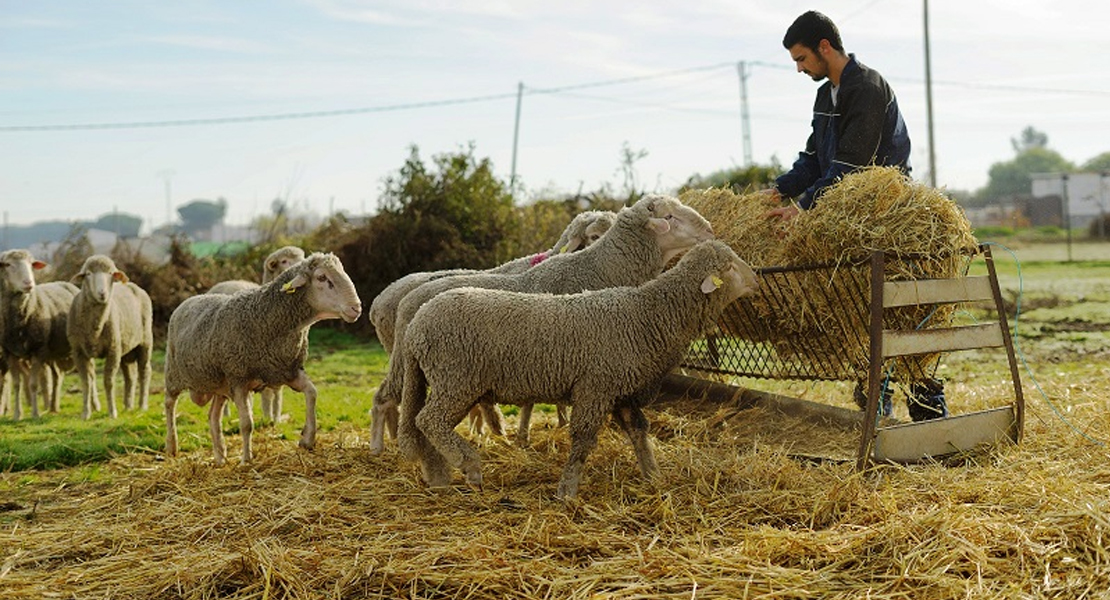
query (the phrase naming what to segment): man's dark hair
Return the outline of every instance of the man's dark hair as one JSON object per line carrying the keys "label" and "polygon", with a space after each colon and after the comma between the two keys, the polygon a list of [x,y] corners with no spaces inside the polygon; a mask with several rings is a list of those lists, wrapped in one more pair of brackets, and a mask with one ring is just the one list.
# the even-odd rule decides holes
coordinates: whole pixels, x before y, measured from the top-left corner
{"label": "man's dark hair", "polygon": [[800,44],[816,52],[822,39],[827,39],[832,47],[843,54],[844,50],[838,29],[831,19],[819,12],[810,10],[799,16],[788,29],[783,40],[784,48],[789,49],[796,44]]}

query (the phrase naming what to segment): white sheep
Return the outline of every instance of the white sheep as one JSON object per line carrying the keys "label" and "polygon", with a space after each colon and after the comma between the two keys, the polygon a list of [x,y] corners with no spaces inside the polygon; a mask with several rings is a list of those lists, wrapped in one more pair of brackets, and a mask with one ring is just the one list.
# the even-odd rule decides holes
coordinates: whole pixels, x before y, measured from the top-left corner
{"label": "white sheep", "polygon": [[151,356],[153,350],[152,305],[149,295],[118,269],[109,256],[93,255],[86,259],[80,270],[70,281],[81,288],[72,303],[67,320],[67,335],[83,394],[83,419],[90,419],[94,406],[98,406],[94,359],[103,359],[104,390],[110,418],[118,417],[114,389],[115,374],[122,368],[124,383],[124,409],[134,409],[137,377],[139,408],[145,411],[149,404],[149,390],[152,371]]}
{"label": "white sheep", "polygon": [[[611,211],[590,210],[577,214],[566,227],[552,248],[541,253],[518,258],[486,271],[459,269],[411,273],[396,280],[375,297],[371,304],[368,314],[376,335],[388,354],[392,353],[394,342],[394,330],[398,305],[406,294],[427,282],[451,276],[482,272],[508,274],[520,273],[557,254],[572,253],[587,247],[605,234],[616,220],[616,214]],[[371,418],[371,452],[380,452],[384,444],[384,433],[387,426],[392,437],[396,438],[397,410],[391,410],[382,418]],[[504,427],[500,411],[494,406],[482,403],[472,414],[472,425],[476,431],[480,431],[483,423],[488,424],[495,434],[504,435]],[[527,443],[527,427],[530,420],[532,405],[521,407],[521,426],[518,430],[517,442]],[[560,410],[560,423],[565,418]]]}
{"label": "white sheep", "polygon": [[[30,369],[24,388],[26,399],[31,407],[33,417],[39,417],[38,390],[44,387],[44,407],[56,413],[61,396],[64,371],[71,367],[70,347],[66,335],[66,322],[70,306],[78,291],[77,287],[68,282],[50,282],[36,285],[34,271],[46,267],[46,263],[35,259],[29,251],[18,249],[0,252],[0,320],[3,324],[0,345],[3,349],[10,371],[20,368],[18,362],[21,358],[30,362]],[[17,399],[13,403],[13,419],[21,419],[21,403]]]}
{"label": "white sheep", "polygon": [[713,239],[693,247],[672,269],[638,287],[611,288],[568,295],[533,294],[463,287],[438,295],[423,306],[408,325],[398,351],[403,354],[406,371],[398,440],[407,457],[421,461],[424,480],[433,488],[450,484],[449,464],[462,470],[469,485],[482,486],[481,461],[476,451],[453,429],[476,401],[493,398],[501,402],[519,399],[572,405],[570,427],[571,447],[556,494],[561,498],[576,496],[585,460],[596,443],[598,432],[610,413],[630,438],[642,474],[651,479],[658,469],[647,433],[648,424],[640,407],[655,397],[664,376],[679,364],[692,340],[714,324],[725,306],[757,289],[755,273],[724,243]]}
{"label": "white sheep", "polygon": [[236,404],[243,446],[241,462],[252,461],[251,438],[253,424],[249,393],[269,386],[286,385],[305,395],[306,420],[298,445],[309,450],[315,447],[317,390],[304,369],[308,346],[308,329],[319,320],[339,318],[352,323],[361,315],[362,306],[354,286],[335,254],[314,253],[260,288],[231,295],[202,294],[187,299],[172,312],[168,327],[165,372],[165,416],[167,425],[166,452],[171,456],[177,453],[176,404],[181,391],[189,390],[192,400],[202,406],[210,402],[208,417],[216,465],[226,463],[226,450],[220,425],[222,407],[230,397]]}
{"label": "white sheep", "polygon": [[[285,246],[270,253],[263,261],[262,284],[268,283],[293,265],[305,258],[304,250],[296,246]],[[279,386],[275,388],[265,388],[260,391],[261,405],[261,411],[264,418],[275,424],[281,420],[283,411],[283,388]],[[206,293],[213,294],[233,294],[240,291],[259,288],[259,284],[251,281],[243,280],[229,280],[214,284]],[[224,416],[230,415],[230,405],[225,405]]]}
{"label": "white sheep", "polygon": [[[621,210],[612,226],[601,238],[583,250],[551,257],[524,272],[512,275],[483,273],[448,277],[426,283],[404,296],[399,305],[394,329],[395,347],[402,343],[405,328],[420,306],[443,291],[458,287],[477,287],[525,292],[566,294],[618,286],[637,285],[656,277],[671,259],[699,242],[713,237],[711,225],[698,213],[672,196],[650,195]],[[372,401],[372,421],[396,419],[404,376],[403,357],[394,351],[388,369]],[[371,453],[380,452],[383,444],[372,436],[370,446]]]}

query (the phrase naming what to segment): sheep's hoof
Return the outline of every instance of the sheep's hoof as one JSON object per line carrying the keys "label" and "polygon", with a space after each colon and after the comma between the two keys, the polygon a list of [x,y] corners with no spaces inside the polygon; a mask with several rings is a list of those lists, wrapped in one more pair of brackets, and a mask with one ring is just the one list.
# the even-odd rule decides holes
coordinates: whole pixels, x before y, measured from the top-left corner
{"label": "sheep's hoof", "polygon": [[298,443],[299,447],[304,449],[310,451],[314,450],[314,440],[309,440],[301,439]]}

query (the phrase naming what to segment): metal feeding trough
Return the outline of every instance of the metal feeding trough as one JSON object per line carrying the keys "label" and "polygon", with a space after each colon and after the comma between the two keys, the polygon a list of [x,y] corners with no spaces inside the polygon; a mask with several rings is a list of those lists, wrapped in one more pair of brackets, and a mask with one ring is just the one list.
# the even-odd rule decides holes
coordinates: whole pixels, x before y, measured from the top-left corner
{"label": "metal feeding trough", "polygon": [[[773,380],[853,381],[866,396],[866,408],[858,411],[712,382],[704,378],[671,374],[664,383],[663,394],[690,394],[744,406],[763,404],[805,418],[836,422],[860,430],[856,466],[864,470],[870,461],[910,463],[971,451],[981,446],[1021,440],[1024,418],[1024,402],[1018,368],[990,247],[981,245],[966,261],[960,277],[940,279],[890,280],[892,271],[914,272],[914,265],[931,257],[893,257],[877,252],[856,262],[798,267],[774,267],[755,269],[762,281],[758,294],[739,300],[725,310],[716,331],[691,345],[681,367],[695,373],[722,374]],[[1005,348],[1014,390],[1012,402],[1005,406],[926,421],[879,425],[879,409],[883,386],[893,380],[906,385],[930,378],[944,353],[995,347]],[[997,321],[950,327],[946,318],[929,318],[969,303],[983,303],[997,315]],[[980,258],[986,262],[986,276],[966,276],[969,265]],[[959,398],[948,396],[949,408],[959,408]]]}

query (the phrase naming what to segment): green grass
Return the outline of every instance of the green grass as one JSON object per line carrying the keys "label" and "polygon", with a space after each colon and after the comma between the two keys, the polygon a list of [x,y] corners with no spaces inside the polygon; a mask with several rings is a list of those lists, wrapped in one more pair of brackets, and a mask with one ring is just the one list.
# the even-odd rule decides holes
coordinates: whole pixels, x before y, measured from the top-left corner
{"label": "green grass", "polygon": [[[60,413],[14,421],[8,416],[0,417],[0,471],[15,471],[93,465],[122,453],[137,452],[161,452],[164,446],[165,428],[163,413],[163,378],[164,352],[155,352],[149,411],[123,411],[122,406],[122,382],[117,380],[117,406],[121,409],[119,418],[111,420],[103,410],[87,422],[81,418],[81,393],[75,375],[67,375]],[[318,389],[317,416],[319,429],[325,431],[345,422],[368,427],[372,394],[388,368],[388,357],[376,340],[363,340],[333,329],[319,328],[310,332],[310,354],[306,369]],[[184,393],[177,404],[179,442],[182,451],[211,447],[207,426],[207,407],[195,406]],[[284,411],[290,417],[273,428],[256,429],[256,434],[275,435],[284,439],[298,439],[304,422],[303,396],[287,388],[284,392]],[[226,434],[238,433],[238,414],[233,410],[222,422]],[[256,427],[263,425],[256,395],[254,405]],[[98,367],[98,387],[101,376]]]}

